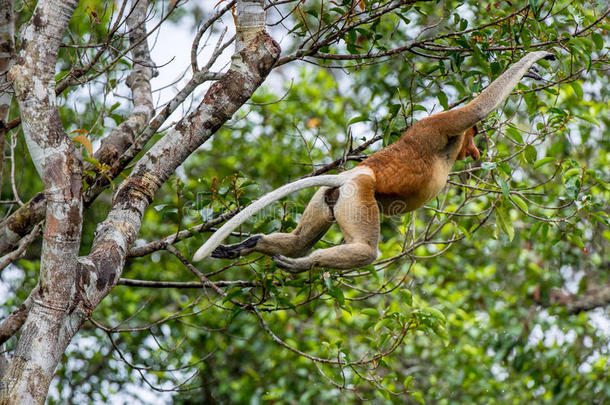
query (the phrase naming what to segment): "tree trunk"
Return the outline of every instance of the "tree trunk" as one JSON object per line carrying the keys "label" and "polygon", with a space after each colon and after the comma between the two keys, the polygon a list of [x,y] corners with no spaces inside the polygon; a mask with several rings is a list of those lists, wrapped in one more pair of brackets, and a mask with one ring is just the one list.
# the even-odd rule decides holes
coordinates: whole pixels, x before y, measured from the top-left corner
{"label": "tree trunk", "polygon": [[[53,77],[60,40],[77,1],[39,1],[24,36],[30,39],[21,54],[22,63],[14,66],[10,74],[19,102],[27,145],[36,167],[45,185],[46,218],[39,286],[28,299],[28,312],[17,347],[7,372],[0,382],[0,404],[27,404],[44,403],[54,371],[69,342],[94,309],[118,282],[129,250],[137,236],[145,210],[159,188],[185,159],[215,133],[251,96],[264,80],[278,59],[280,48],[264,30],[265,16],[262,0],[238,2],[236,10],[237,42],[230,69],[208,91],[197,109],[179,122],[140,159],[127,179],[117,188],[109,215],[98,227],[93,245],[87,257],[77,257],[82,219],[82,165],[71,141],[63,129],[55,105],[55,85]],[[134,127],[143,129],[143,122],[150,126],[152,111],[149,82],[152,72],[147,47],[133,47],[135,65],[133,75],[141,75],[140,79],[131,81],[134,102],[140,106],[125,132],[132,135]],[[144,25],[148,1],[136,1],[131,19],[136,25]],[[146,35],[144,30],[132,30],[135,37]],[[118,143],[130,143],[120,139],[122,133],[116,133]],[[133,87],[144,81],[146,86]]]}

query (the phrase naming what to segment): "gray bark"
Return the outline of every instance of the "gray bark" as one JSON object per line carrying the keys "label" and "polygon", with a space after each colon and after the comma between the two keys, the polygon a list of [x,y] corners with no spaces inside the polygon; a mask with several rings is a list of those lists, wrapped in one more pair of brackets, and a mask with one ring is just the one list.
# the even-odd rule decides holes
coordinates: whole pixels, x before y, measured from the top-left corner
{"label": "gray bark", "polygon": [[[45,185],[44,198],[38,200],[46,200],[46,219],[39,287],[33,292],[23,310],[16,311],[12,319],[16,324],[5,325],[7,333],[14,333],[27,314],[15,352],[7,371],[0,382],[0,404],[27,404],[44,403],[55,368],[71,339],[101,300],[117,285],[128,253],[138,233],[144,212],[159,188],[186,158],[217,131],[251,96],[264,80],[279,57],[280,48],[265,31],[262,2],[238,1],[237,23],[238,36],[248,41],[233,55],[231,67],[208,91],[197,109],[178,123],[139,160],[129,176],[115,192],[110,213],[99,226],[89,256],[77,258],[82,220],[82,164],[71,141],[64,131],[55,106],[55,86],[53,75],[60,40],[77,1],[46,0],[39,3],[24,33],[25,45],[18,63],[13,67],[10,74],[20,107],[26,142],[35,165]],[[115,139],[120,145],[129,144],[134,131],[145,126],[153,114],[149,82],[152,72],[147,47],[134,48],[134,58],[142,63],[135,68],[130,79],[135,108],[129,122],[124,125],[125,132],[117,131]],[[147,2],[140,0],[132,18],[135,25],[143,26]],[[247,27],[247,35],[240,35],[242,25]],[[145,35],[145,31],[135,30],[134,35]],[[36,222],[30,212],[26,217],[32,222]]]}
{"label": "gray bark", "polygon": [[597,308],[602,308],[608,306],[610,303],[610,284],[603,284],[589,287],[585,293],[581,294],[571,294],[561,290],[552,290],[550,293],[550,299],[548,303],[543,303],[543,305],[557,305],[564,306],[569,314],[576,314],[584,311],[588,311]]}
{"label": "gray bark", "polygon": [[33,162],[44,184],[47,202],[39,284],[40,288],[22,328],[22,333],[8,369],[2,380],[0,395],[1,403],[43,403],[57,363],[69,341],[67,336],[70,332],[61,326],[71,296],[73,272],[76,265],[81,233],[82,217],[81,183],[82,163],[70,139],[63,128],[56,105],[54,73],[61,38],[78,1],[56,1],[40,1],[23,33],[23,45],[18,60],[9,73],[20,109],[25,139]]}
{"label": "gray bark", "polygon": [[[148,104],[150,97],[146,95],[150,90],[150,75],[154,76],[157,72],[147,67],[154,66],[148,52],[147,43],[143,42],[139,45],[134,45],[143,40],[138,36],[146,33],[141,30],[135,30],[130,37],[134,49],[132,55],[135,61],[135,71],[130,77],[134,109],[130,117],[111,133],[103,139],[101,146],[94,156],[100,163],[110,165],[110,168],[106,174],[95,179],[89,177],[85,180],[92,185],[84,196],[84,202],[85,206],[92,202],[109,184],[108,177],[113,178],[117,176],[135,156],[139,153],[172,113],[183,103],[196,87],[206,81],[218,79],[219,75],[215,73],[204,71],[196,71],[192,78],[170,102],[151,120],[147,114],[152,112],[152,104]],[[0,223],[0,255],[16,247],[20,240],[28,235],[35,225],[45,218],[46,202],[45,195],[41,192],[35,196],[6,219]],[[231,7],[226,6],[206,23],[207,28]],[[89,165],[86,170],[94,170]]]}
{"label": "gray bark", "polygon": [[126,81],[131,90],[134,108],[128,118],[106,137],[102,141],[102,145],[94,157],[102,164],[110,164],[134,142],[137,135],[146,127],[154,112],[150,82],[151,78],[157,75],[157,71],[151,67],[155,65],[151,59],[147,41],[142,39],[147,37],[145,22],[149,1],[140,1],[135,3],[134,8],[127,21],[130,32],[130,43],[133,47],[132,52],[132,58],[134,63],[133,70]]}
{"label": "gray bark", "polygon": [[5,139],[8,132],[6,125],[8,121],[10,105],[12,100],[12,90],[9,82],[7,78],[7,73],[12,64],[14,49],[14,13],[12,0],[0,0],[0,187],[2,184],[2,175],[4,163],[4,151]]}

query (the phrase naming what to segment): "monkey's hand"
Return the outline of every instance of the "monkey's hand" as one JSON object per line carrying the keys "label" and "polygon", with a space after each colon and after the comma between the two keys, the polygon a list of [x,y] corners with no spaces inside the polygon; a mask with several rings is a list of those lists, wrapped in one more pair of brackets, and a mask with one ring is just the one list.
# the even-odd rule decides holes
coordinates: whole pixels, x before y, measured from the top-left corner
{"label": "monkey's hand", "polygon": [[307,257],[297,258],[290,258],[279,254],[272,257],[272,258],[278,267],[284,270],[295,274],[304,272],[309,270],[314,267],[314,263],[311,259]]}
{"label": "monkey's hand", "polygon": [[218,245],[211,254],[211,258],[216,258],[231,259],[239,257],[240,249],[236,249],[234,246],[236,245]]}
{"label": "monkey's hand", "polygon": [[215,250],[211,253],[211,257],[216,258],[233,259],[245,254],[249,253],[256,245],[258,241],[263,235],[254,235],[240,243],[231,245],[220,245],[214,249]]}
{"label": "monkey's hand", "polygon": [[539,75],[539,70],[537,67],[533,66],[531,67],[530,67],[528,71],[523,77],[532,78],[532,79],[541,81],[545,80],[544,78]]}
{"label": "monkey's hand", "polygon": [[[532,65],[528,70],[528,72],[522,77],[526,77],[541,81],[546,81],[546,79],[545,79],[539,75],[539,69],[535,66]],[[555,60],[556,58],[554,54],[550,53],[549,53],[542,59],[549,60]]]}

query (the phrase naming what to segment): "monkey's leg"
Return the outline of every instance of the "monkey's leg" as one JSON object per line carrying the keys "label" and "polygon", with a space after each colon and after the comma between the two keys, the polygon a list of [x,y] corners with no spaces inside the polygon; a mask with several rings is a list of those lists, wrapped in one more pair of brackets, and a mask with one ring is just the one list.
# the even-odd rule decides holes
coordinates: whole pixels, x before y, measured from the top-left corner
{"label": "monkey's leg", "polygon": [[316,250],[306,257],[298,258],[291,258],[280,255],[272,257],[279,267],[293,273],[305,272],[315,266],[342,269],[348,269],[363,266],[374,261],[377,256],[377,246],[379,235],[379,212],[374,193],[375,180],[367,175],[360,175],[341,187],[339,198],[334,208],[335,217],[344,235],[346,243],[342,245],[330,248]]}
{"label": "monkey's leg", "polygon": [[267,235],[260,234],[254,235],[240,243],[231,245],[220,245],[212,252],[211,256],[217,258],[234,258],[254,252],[264,253],[270,255],[280,254],[292,257],[301,256],[309,251],[313,246],[327,231],[334,221],[333,213],[327,202],[327,193],[334,191],[326,187],[321,187],[313,196],[306,208],[297,227],[290,233],[276,233]]}

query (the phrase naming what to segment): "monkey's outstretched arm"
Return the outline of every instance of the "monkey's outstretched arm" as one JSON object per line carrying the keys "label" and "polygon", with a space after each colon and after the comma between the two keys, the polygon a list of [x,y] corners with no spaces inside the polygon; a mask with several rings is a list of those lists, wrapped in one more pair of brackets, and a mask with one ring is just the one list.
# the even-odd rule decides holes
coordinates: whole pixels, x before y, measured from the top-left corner
{"label": "monkey's outstretched arm", "polygon": [[551,60],[555,58],[552,53],[544,51],[530,52],[513,65],[495,80],[477,97],[465,106],[429,117],[432,119],[447,120],[448,125],[441,125],[442,128],[446,128],[452,132],[450,135],[456,135],[460,134],[488,116],[494,110],[507,98],[519,82],[528,72],[534,63],[541,59],[549,59]]}
{"label": "monkey's outstretched arm", "polygon": [[278,200],[294,192],[310,187],[319,186],[338,187],[342,185],[353,175],[348,171],[337,175],[325,175],[312,177],[299,180],[285,185],[265,195],[251,204],[228,221],[221,227],[198,249],[193,257],[193,261],[199,261],[209,256],[214,249],[235,229],[260,210]]}

